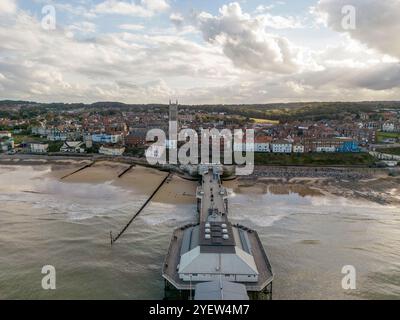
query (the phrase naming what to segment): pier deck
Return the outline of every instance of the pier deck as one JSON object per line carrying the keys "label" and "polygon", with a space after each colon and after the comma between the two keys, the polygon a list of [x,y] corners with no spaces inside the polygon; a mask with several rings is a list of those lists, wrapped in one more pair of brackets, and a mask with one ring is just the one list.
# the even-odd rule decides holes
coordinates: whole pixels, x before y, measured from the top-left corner
{"label": "pier deck", "polygon": [[[182,243],[184,230],[192,225],[184,227],[175,230],[173,234],[169,248],[163,268],[163,277],[172,284],[179,290],[189,290],[193,288],[197,282],[192,282],[191,284],[180,279],[177,270],[180,259],[180,250]],[[256,232],[251,230],[249,238],[251,245],[253,249],[252,252],[259,274],[259,279],[257,283],[245,283],[247,291],[261,291],[273,281],[273,275],[269,261]]]}
{"label": "pier deck", "polygon": [[271,298],[273,275],[272,268],[256,231],[237,224],[231,224],[228,219],[228,196],[227,191],[222,185],[219,171],[214,168],[207,168],[202,173],[201,186],[198,187],[196,194],[198,201],[198,207],[199,219],[198,223],[186,225],[175,230],[173,234],[163,267],[163,278],[176,289],[182,292],[192,292],[198,283],[206,282],[220,279],[244,285],[248,293],[267,293]]}

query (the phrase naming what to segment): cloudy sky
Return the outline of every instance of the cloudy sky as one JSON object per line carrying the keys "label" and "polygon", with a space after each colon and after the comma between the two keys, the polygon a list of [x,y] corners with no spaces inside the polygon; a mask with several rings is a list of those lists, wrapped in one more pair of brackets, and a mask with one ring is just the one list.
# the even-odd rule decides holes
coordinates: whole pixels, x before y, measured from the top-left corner
{"label": "cloudy sky", "polygon": [[[171,98],[177,98],[183,103],[193,104],[210,103],[260,103],[302,101],[375,100],[400,100],[400,0],[238,0],[234,1],[210,0],[0,0],[0,99],[19,99],[46,102],[54,101],[73,102],[118,101],[130,103],[165,103]],[[345,9],[349,4],[355,8],[355,20]],[[51,7],[55,9],[55,28],[52,28],[52,12]]]}

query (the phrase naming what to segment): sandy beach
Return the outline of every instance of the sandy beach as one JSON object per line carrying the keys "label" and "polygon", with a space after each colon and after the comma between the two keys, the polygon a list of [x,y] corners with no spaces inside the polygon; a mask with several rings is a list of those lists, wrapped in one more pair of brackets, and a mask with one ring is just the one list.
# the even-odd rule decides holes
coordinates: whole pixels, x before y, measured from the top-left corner
{"label": "sandy beach", "polygon": [[[134,166],[121,177],[117,177],[126,170],[130,166],[122,163],[103,161],[99,161],[92,166],[67,177],[62,180],[65,183],[86,183],[90,184],[109,183],[115,186],[124,188],[136,194],[151,194],[160,183],[166,177],[167,173],[151,168],[139,166]],[[195,203],[195,193],[198,182],[186,180],[175,175],[173,175],[160,190],[154,198],[154,202],[187,204],[186,203]],[[72,173],[89,162],[84,162],[74,163],[67,165],[52,165],[52,170],[49,176],[56,179],[60,179],[65,176]]]}
{"label": "sandy beach", "polygon": [[[224,185],[236,193],[253,194],[264,194],[268,193],[283,194],[297,193],[302,196],[311,195],[331,195],[359,199],[365,199],[376,203],[398,205],[400,204],[400,177],[389,176],[387,170],[368,168],[343,168],[275,167],[257,166],[254,173],[250,176],[243,176],[231,181],[225,181]],[[61,179],[65,183],[87,183],[92,184],[107,183],[129,190],[134,194],[150,194],[160,183],[167,173],[159,170],[138,165],[134,166],[120,178],[118,176],[131,165],[130,164],[117,161],[97,160],[92,166],[71,175],[63,179],[62,178],[93,162],[92,158],[62,157],[31,157],[27,155],[19,158],[1,157],[0,163],[7,165],[51,166],[51,171],[48,176],[55,179]],[[190,204],[195,202],[195,193],[197,182],[189,181],[181,178],[175,174],[167,182],[158,193],[153,200],[157,202]]]}
{"label": "sandy beach", "polygon": [[380,172],[377,175],[369,179],[362,179],[358,180],[354,179],[350,180],[327,178],[307,178],[303,177],[299,178],[293,178],[288,180],[280,178],[271,178],[245,177],[225,183],[228,187],[233,189],[237,193],[249,193],[262,194],[269,193],[285,195],[292,193],[296,193],[302,196],[308,196],[331,195],[353,199],[363,199],[381,204],[396,205],[400,205],[400,177],[383,176]]}

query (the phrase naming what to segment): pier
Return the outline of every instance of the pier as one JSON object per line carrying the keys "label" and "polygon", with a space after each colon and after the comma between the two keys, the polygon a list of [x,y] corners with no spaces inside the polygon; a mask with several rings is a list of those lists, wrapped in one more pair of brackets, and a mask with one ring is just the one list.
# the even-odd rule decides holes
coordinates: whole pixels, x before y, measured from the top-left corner
{"label": "pier", "polygon": [[163,277],[165,281],[165,299],[199,299],[214,300],[237,299],[241,300],[252,299],[271,299],[273,275],[271,265],[256,231],[240,225],[231,223],[228,218],[228,191],[223,187],[221,178],[222,172],[222,167],[213,165],[200,165],[199,170],[201,181],[196,193],[197,201],[198,222],[180,227],[174,231],[163,267]]}

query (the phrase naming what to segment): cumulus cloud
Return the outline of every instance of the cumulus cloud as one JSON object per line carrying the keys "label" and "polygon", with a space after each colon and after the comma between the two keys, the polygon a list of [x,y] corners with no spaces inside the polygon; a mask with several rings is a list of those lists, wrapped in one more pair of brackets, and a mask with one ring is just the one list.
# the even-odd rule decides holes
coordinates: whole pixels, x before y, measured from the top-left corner
{"label": "cumulus cloud", "polygon": [[15,13],[16,9],[16,1],[14,0],[1,0],[0,3],[0,15],[10,14]]}
{"label": "cumulus cloud", "polygon": [[169,8],[168,3],[164,0],[141,0],[137,3],[132,1],[106,0],[100,3],[95,6],[92,12],[96,14],[112,14],[133,16],[142,17],[150,17],[157,13],[163,12]]}
{"label": "cumulus cloud", "polygon": [[170,17],[169,17],[171,22],[176,26],[174,27],[181,28],[183,26],[184,22],[184,18],[182,14],[173,12],[175,13],[171,13]]}
{"label": "cumulus cloud", "polygon": [[123,25],[119,25],[119,28],[123,30],[136,31],[143,30],[144,28],[144,26],[139,24],[121,24]]}
{"label": "cumulus cloud", "polygon": [[[105,31],[101,19],[90,20],[88,14],[92,15],[96,4],[91,9],[85,0],[64,9],[69,15],[68,25],[50,32],[41,28],[40,17],[34,17],[20,9],[6,19],[0,19],[0,96],[4,98],[46,101],[89,102],[104,100],[115,100],[131,103],[160,103],[168,101],[170,96],[178,96],[183,103],[261,103],[285,101],[395,99],[400,99],[400,66],[395,59],[371,49],[357,41],[352,34],[339,36],[342,43],[327,41],[329,46],[315,50],[306,47],[296,48],[287,40],[278,34],[278,25],[285,25],[287,21],[280,20],[268,13],[245,14],[237,3],[222,6],[218,14],[201,13],[190,19],[175,8],[173,13],[169,13],[170,27],[161,29],[149,19],[142,26],[129,17],[120,17],[119,23]],[[133,5],[146,10],[144,17],[168,10],[163,1],[133,1]],[[121,2],[132,5],[130,1],[103,1],[102,3],[116,4]],[[130,17],[138,13],[130,7]],[[68,37],[69,32],[73,32],[76,36]]]}
{"label": "cumulus cloud", "polygon": [[392,89],[400,87],[400,63],[388,63],[383,65],[378,65],[373,68],[369,68],[363,71],[356,75],[353,79],[353,84],[358,86],[360,88],[366,88],[371,90],[375,90],[379,91]]}
{"label": "cumulus cloud", "polygon": [[328,67],[321,71],[305,72],[290,78],[298,84],[305,86],[314,90],[325,89],[339,89],[358,90],[365,89],[377,92],[378,91],[392,90],[400,87],[400,64],[396,63],[391,63],[381,64],[377,63],[369,66],[368,68],[362,67],[355,67],[351,68],[344,66],[340,66]]}
{"label": "cumulus cloud", "polygon": [[[400,59],[400,41],[398,40],[400,32],[400,0],[386,0],[382,1],[370,0],[320,0],[314,10],[315,13],[319,14],[320,19],[324,20],[327,25],[335,31],[348,33],[351,37],[383,53],[391,55]],[[356,29],[343,29],[342,22],[344,15],[342,12],[342,8],[349,5],[353,6],[356,10]]]}
{"label": "cumulus cloud", "polygon": [[[91,19],[96,17],[96,14],[89,9],[88,7],[88,3],[82,2],[78,5],[69,3],[57,3],[52,3],[55,7],[58,13],[66,13],[73,16],[78,16],[83,17],[87,19]],[[36,1],[40,1],[42,0],[38,0]],[[43,2],[46,3],[48,2]]]}
{"label": "cumulus cloud", "polygon": [[[125,32],[98,34],[95,38],[82,40],[74,37],[68,37],[67,31],[95,31],[93,24],[76,24],[65,29],[60,29],[50,32],[42,29],[40,23],[36,18],[21,12],[12,24],[0,22],[0,50],[2,54],[0,61],[1,82],[0,95],[9,98],[53,101],[55,100],[76,101],[119,100],[129,102],[133,99],[137,102],[158,102],[167,101],[169,93],[173,91],[172,87],[180,87],[185,91],[193,82],[211,84],[231,79],[235,74],[230,61],[215,48],[205,47],[175,35],[154,35]],[[129,83],[134,86],[120,86],[121,83]],[[153,79],[162,79],[162,82],[155,83]],[[132,30],[131,26],[123,26]]]}
{"label": "cumulus cloud", "polygon": [[271,4],[273,5],[258,5],[255,11],[257,13],[264,13],[269,11],[275,7],[275,5]]}
{"label": "cumulus cloud", "polygon": [[304,28],[304,27],[300,19],[296,17],[290,16],[284,16],[268,14],[264,14],[259,16],[258,17],[265,20],[264,21],[266,26],[275,29],[295,29]]}
{"label": "cumulus cloud", "polygon": [[169,4],[164,0],[141,0],[141,4],[149,10],[150,10],[154,12],[161,12],[166,10],[169,8]]}
{"label": "cumulus cloud", "polygon": [[73,23],[75,24],[70,25],[66,28],[67,36],[72,37],[78,34],[83,36],[87,36],[96,32],[97,27],[94,23],[86,21],[82,21],[84,22]]}
{"label": "cumulus cloud", "polygon": [[267,71],[281,73],[287,73],[294,72],[297,68],[296,61],[296,50],[286,38],[271,34],[266,32],[264,20],[250,15],[243,12],[239,4],[235,2],[223,6],[220,10],[220,16],[214,16],[207,13],[200,13],[197,17],[198,26],[202,33],[205,40],[211,43],[221,46],[226,56],[230,58],[236,67],[260,72]]}

